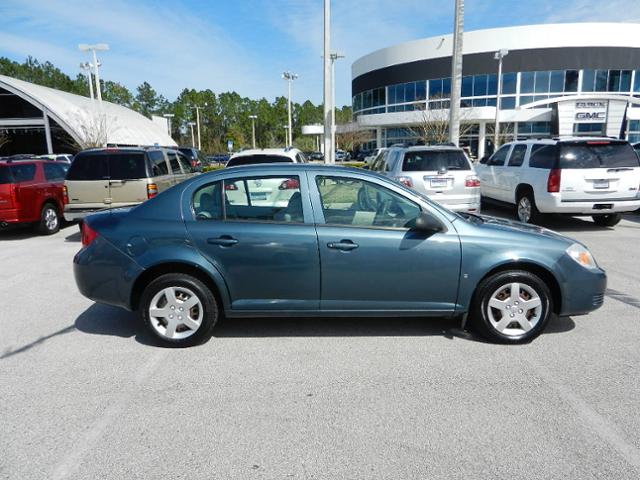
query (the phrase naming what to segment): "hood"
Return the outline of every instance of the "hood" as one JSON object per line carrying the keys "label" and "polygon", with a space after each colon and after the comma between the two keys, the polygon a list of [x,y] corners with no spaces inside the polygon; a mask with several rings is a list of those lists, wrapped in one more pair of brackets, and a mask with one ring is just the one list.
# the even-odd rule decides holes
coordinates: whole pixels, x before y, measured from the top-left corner
{"label": "hood", "polygon": [[549,229],[535,225],[524,223],[518,221],[505,219],[486,215],[479,215],[484,222],[476,226],[485,229],[490,229],[500,231],[507,233],[511,232],[526,233],[533,235],[540,235],[544,237],[565,242],[568,244],[577,243],[574,239],[571,238]]}

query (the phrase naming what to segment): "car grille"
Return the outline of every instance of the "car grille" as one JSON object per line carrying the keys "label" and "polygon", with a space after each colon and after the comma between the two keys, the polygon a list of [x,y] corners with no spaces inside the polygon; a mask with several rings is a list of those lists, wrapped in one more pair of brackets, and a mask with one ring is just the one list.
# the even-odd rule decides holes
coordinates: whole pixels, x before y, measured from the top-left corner
{"label": "car grille", "polygon": [[593,295],[592,303],[594,307],[598,307],[602,305],[604,301],[604,294]]}

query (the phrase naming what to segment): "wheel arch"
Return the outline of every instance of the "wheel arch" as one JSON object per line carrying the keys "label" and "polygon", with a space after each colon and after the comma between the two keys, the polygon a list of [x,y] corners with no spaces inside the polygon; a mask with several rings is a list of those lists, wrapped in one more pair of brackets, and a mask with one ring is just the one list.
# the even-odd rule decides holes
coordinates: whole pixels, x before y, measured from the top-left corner
{"label": "wheel arch", "polygon": [[507,262],[494,267],[483,275],[474,288],[471,298],[470,306],[474,304],[479,287],[482,282],[489,277],[502,272],[513,270],[522,270],[536,275],[548,285],[552,295],[553,305],[553,312],[557,314],[562,311],[562,292],[559,281],[553,273],[547,267],[531,261],[525,260],[519,261]]}
{"label": "wheel arch", "polygon": [[[520,195],[526,192],[530,192],[533,195],[535,195],[534,192],[533,186],[527,183],[522,183],[518,184],[514,192],[515,195],[514,202],[517,205]],[[535,200],[535,196],[534,197],[534,202]]]}
{"label": "wheel arch", "polygon": [[168,261],[153,265],[145,269],[135,280],[131,289],[130,300],[130,306],[131,310],[137,310],[143,292],[147,285],[155,279],[162,275],[170,273],[181,273],[190,275],[202,281],[211,290],[215,297],[221,312],[225,312],[229,305],[229,301],[224,281],[220,275],[208,271],[197,265],[183,261]]}

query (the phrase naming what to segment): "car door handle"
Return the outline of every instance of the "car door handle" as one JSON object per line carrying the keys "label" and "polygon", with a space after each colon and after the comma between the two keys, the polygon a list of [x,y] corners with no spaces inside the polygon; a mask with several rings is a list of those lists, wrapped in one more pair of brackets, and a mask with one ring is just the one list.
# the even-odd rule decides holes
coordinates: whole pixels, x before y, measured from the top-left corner
{"label": "car door handle", "polygon": [[344,251],[348,251],[353,250],[359,247],[359,245],[355,243],[350,240],[342,240],[339,242],[331,242],[327,243],[327,247],[331,249],[335,249]]}
{"label": "car door handle", "polygon": [[228,247],[235,245],[240,242],[236,239],[226,235],[216,238],[208,238],[207,241],[208,244],[217,245]]}

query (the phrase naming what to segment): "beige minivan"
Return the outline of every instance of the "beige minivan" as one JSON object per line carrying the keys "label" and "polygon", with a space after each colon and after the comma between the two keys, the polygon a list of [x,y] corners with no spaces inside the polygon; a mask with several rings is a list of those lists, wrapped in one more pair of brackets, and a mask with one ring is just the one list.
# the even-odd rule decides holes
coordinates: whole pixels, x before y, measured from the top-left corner
{"label": "beige minivan", "polygon": [[195,174],[187,158],[178,151],[164,148],[128,148],[101,148],[85,150],[77,154],[67,174],[64,187],[65,201],[64,217],[68,221],[77,221],[98,210],[139,204],[176,184],[185,180]]}

